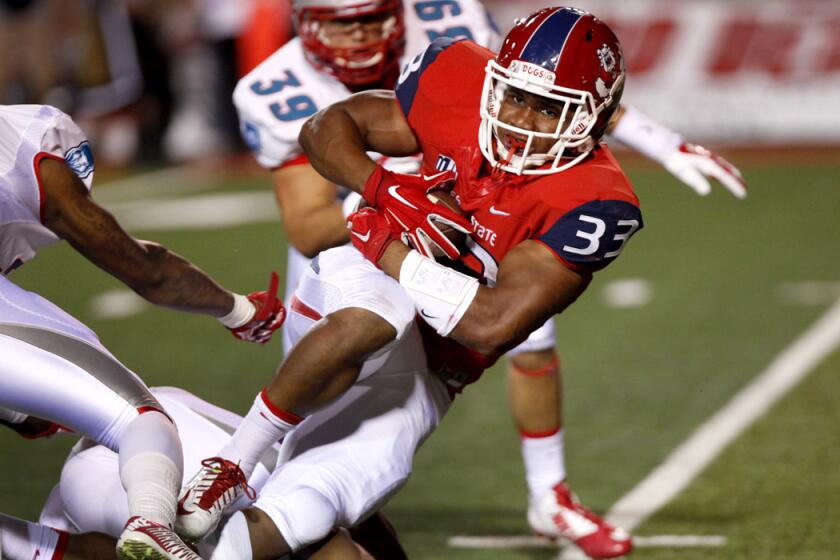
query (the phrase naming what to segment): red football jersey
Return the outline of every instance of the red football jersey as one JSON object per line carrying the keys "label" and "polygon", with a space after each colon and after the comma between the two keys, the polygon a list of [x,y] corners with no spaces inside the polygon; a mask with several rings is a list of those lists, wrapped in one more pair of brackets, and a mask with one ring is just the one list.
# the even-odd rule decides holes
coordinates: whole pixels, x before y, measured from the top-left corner
{"label": "red football jersey", "polygon": [[[494,285],[499,265],[507,252],[525,240],[533,240],[547,246],[563,264],[580,273],[591,273],[606,266],[619,255],[626,242],[643,224],[638,201],[630,183],[607,148],[599,145],[584,161],[562,172],[548,175],[517,176],[509,173],[491,175],[479,148],[480,103],[487,61],[495,56],[492,52],[471,42],[439,38],[407,66],[396,89],[397,98],[423,150],[422,171],[427,174],[440,170],[453,170],[458,173],[454,193],[473,224],[473,233],[460,263],[489,286]],[[421,322],[430,367],[441,374],[455,390],[477,379],[498,357],[481,355],[435,333],[433,329]]]}

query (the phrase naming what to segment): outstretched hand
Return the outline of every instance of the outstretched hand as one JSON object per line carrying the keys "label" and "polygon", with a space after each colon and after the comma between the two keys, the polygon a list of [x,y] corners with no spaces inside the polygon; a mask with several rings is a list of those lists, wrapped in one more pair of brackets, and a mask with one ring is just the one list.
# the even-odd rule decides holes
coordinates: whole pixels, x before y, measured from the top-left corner
{"label": "outstretched hand", "polygon": [[282,302],[277,296],[279,281],[277,272],[271,272],[270,281],[267,291],[251,292],[247,297],[256,310],[253,317],[246,323],[238,327],[230,329],[234,337],[241,340],[263,344],[267,343],[271,338],[274,332],[281,327],[286,317],[286,310]]}
{"label": "outstretched hand", "polygon": [[684,142],[668,156],[664,160],[663,164],[667,170],[700,195],[708,195],[711,191],[711,186],[708,178],[716,179],[736,197],[741,199],[747,197],[747,185],[738,169],[720,156],[701,146]]}

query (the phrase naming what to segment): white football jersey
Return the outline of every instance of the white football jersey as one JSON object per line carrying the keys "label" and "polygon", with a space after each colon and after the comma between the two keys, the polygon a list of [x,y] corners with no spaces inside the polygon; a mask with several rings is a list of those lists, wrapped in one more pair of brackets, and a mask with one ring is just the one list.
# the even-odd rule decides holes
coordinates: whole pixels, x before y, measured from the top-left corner
{"label": "white football jersey", "polygon": [[58,237],[42,224],[44,199],[37,165],[43,157],[60,157],[83,181],[90,191],[94,170],[93,157],[85,135],[68,115],[53,107],[38,105],[20,105],[0,106],[0,273],[5,274],[33,257],[39,248],[58,241]]}
{"label": "white football jersey", "polygon": [[[282,165],[300,156],[302,152],[297,140],[301,128],[306,119],[322,109],[349,96],[351,92],[335,78],[316,69],[306,61],[300,38],[294,38],[239,81],[233,95],[233,100],[239,114],[241,132],[246,143],[262,166],[271,169]],[[439,36],[465,37],[494,50],[498,47],[500,39],[499,32],[480,0],[451,0],[440,2],[404,0],[406,36],[405,62],[424,49],[430,41]]]}

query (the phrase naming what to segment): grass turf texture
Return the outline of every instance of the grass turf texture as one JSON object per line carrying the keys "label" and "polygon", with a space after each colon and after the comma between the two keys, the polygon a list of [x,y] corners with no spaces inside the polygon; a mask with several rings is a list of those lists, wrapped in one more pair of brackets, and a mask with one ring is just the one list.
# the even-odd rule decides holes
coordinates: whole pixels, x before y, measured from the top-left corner
{"label": "grass turf texture", "polygon": [[[752,378],[824,311],[825,306],[795,306],[778,301],[780,283],[810,280],[835,281],[840,277],[836,214],[840,204],[835,168],[781,166],[747,169],[751,197],[739,202],[721,190],[701,199],[659,170],[642,169],[630,174],[641,200],[646,225],[613,266],[598,275],[586,295],[557,320],[566,387],[567,459],[571,484],[586,504],[602,512],[652,470],[678,444]],[[838,514],[831,498],[840,482],[836,459],[836,399],[840,383],[832,374],[840,364],[837,354],[723,456],[688,491],[638,531],[642,534],[723,534],[730,539],[726,549],[638,550],[636,558],[817,558],[840,545],[828,527]],[[413,559],[550,558],[556,554],[546,550],[492,551],[448,549],[444,541],[452,534],[516,535],[525,533],[525,489],[517,437],[506,406],[504,369],[497,366],[458,400],[438,431],[418,454],[413,479],[386,509]],[[88,303],[97,294],[121,285],[64,247],[50,248],[11,279],[50,298],[91,326],[114,353],[151,385],[176,384],[229,408],[243,413],[280,359],[280,340],[262,348],[237,343],[213,321],[152,308],[124,320],[93,320]],[[283,239],[276,224],[261,224],[211,231],[136,232],[163,243],[201,265],[229,287],[243,292],[263,288],[269,269],[283,267]],[[0,511],[33,519],[58,474],[70,440],[25,442],[1,432]],[[640,277],[652,283],[654,297],[646,307],[609,310],[600,293],[610,279]],[[216,185],[225,189],[256,188],[249,183]]]}

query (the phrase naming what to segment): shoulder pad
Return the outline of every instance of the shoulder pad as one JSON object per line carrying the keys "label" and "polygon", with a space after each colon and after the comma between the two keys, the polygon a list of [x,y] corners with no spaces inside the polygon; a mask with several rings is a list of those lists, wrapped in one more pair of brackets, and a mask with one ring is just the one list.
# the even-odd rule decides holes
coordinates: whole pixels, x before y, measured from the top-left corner
{"label": "shoulder pad", "polygon": [[439,37],[430,43],[426,49],[414,57],[403,69],[395,89],[397,98],[404,114],[408,116],[419,86],[420,77],[442,52],[463,39],[453,39],[449,37]]}

